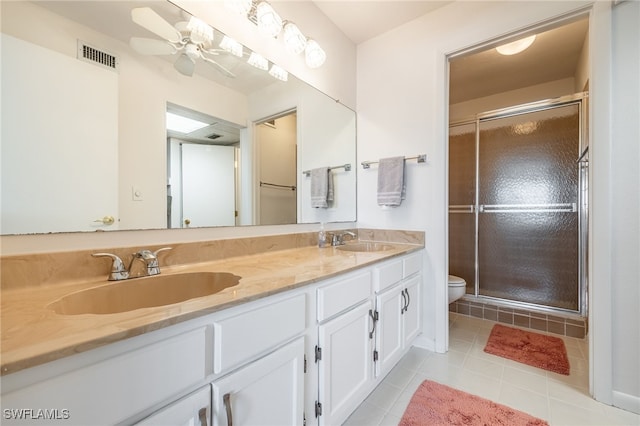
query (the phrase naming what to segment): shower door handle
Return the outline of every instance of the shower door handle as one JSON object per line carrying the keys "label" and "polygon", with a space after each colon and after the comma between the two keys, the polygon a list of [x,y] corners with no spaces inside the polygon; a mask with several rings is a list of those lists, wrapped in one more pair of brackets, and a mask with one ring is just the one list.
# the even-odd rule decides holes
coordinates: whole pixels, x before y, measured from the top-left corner
{"label": "shower door handle", "polygon": [[448,212],[451,213],[473,213],[474,211],[474,205],[449,205]]}
{"label": "shower door handle", "polygon": [[563,212],[577,212],[577,203],[551,203],[549,204],[513,204],[479,205],[478,210],[481,213],[540,213]]}

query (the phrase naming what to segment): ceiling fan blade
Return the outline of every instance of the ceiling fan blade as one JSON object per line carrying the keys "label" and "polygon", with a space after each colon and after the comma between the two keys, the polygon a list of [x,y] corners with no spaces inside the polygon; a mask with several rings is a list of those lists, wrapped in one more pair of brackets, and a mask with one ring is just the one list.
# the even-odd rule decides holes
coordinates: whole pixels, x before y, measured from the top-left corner
{"label": "ceiling fan blade", "polygon": [[135,37],[130,38],[130,46],[137,52],[144,55],[170,55],[176,53],[177,51],[176,47],[167,41],[147,38]]}
{"label": "ceiling fan blade", "polygon": [[180,32],[149,7],[143,7],[141,8],[136,8],[132,9],[131,14],[133,22],[143,27],[151,32],[168,41],[174,43],[179,43],[182,39]]}
{"label": "ceiling fan blade", "polygon": [[174,64],[174,68],[183,75],[191,77],[193,74],[195,67],[195,61],[185,54],[183,52],[178,58]]}
{"label": "ceiling fan blade", "polygon": [[202,55],[201,54],[201,58],[206,62],[212,65],[218,69],[221,73],[227,77],[231,78],[235,78],[237,76],[234,74],[229,70],[215,61]]}

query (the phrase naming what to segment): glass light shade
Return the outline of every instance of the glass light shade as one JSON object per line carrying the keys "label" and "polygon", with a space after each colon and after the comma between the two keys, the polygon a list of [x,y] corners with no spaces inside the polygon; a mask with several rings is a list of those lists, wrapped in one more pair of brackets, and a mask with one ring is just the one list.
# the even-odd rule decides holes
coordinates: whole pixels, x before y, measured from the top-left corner
{"label": "glass light shade", "polygon": [[209,42],[213,41],[214,35],[213,28],[205,23],[199,19],[192,16],[187,24],[187,28],[190,32],[190,37],[192,42],[198,44]]}
{"label": "glass light shade", "polygon": [[224,4],[227,9],[236,13],[240,15],[246,16],[250,12],[252,5],[252,0],[224,0]]}
{"label": "glass light shade", "polygon": [[283,29],[283,39],[285,44],[285,48],[291,53],[298,54],[305,50],[307,40],[298,27],[292,22],[285,22]]}
{"label": "glass light shade", "polygon": [[252,52],[247,62],[251,65],[259,69],[263,70],[267,70],[268,68],[268,63],[267,59],[260,55],[254,52]]}
{"label": "glass light shade", "polygon": [[220,42],[219,46],[226,51],[238,57],[243,57],[243,47],[240,43],[233,39],[227,36],[224,36],[222,41]]}
{"label": "glass light shade", "polygon": [[287,71],[286,71],[280,67],[274,64],[269,71],[269,74],[273,76],[275,78],[282,81],[287,81],[288,77],[288,75]]}
{"label": "glass light shade", "polygon": [[269,36],[274,37],[278,35],[282,29],[282,20],[269,3],[263,1],[258,4],[256,12],[257,18],[257,23],[260,31]]}
{"label": "glass light shade", "polygon": [[305,61],[307,65],[311,68],[317,68],[321,66],[325,62],[326,58],[326,54],[316,41],[309,39],[307,43],[305,51]]}
{"label": "glass light shade", "polygon": [[505,55],[513,55],[521,52],[525,50],[532,45],[533,42],[535,41],[536,35],[533,35],[510,43],[509,43],[496,47],[496,49],[500,54]]}

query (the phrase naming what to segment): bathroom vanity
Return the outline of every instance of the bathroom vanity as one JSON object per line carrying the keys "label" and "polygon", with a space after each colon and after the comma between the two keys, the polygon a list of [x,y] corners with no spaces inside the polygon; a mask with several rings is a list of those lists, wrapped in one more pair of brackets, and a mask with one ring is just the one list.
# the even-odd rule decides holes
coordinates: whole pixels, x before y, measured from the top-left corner
{"label": "bathroom vanity", "polygon": [[70,292],[84,291],[97,283],[72,283],[31,289],[33,300],[27,301],[28,289],[3,292],[2,393],[3,424],[29,424],[35,419],[55,419],[63,424],[191,424],[238,425],[251,424],[328,425],[341,424],[374,388],[404,354],[420,331],[421,279],[424,245],[391,242],[376,251],[351,251],[336,247],[322,248],[308,246],[164,268],[162,274],[183,274],[187,272],[224,271],[241,277],[239,283],[208,296],[168,305],[107,314],[57,314],[51,310],[52,303]]}

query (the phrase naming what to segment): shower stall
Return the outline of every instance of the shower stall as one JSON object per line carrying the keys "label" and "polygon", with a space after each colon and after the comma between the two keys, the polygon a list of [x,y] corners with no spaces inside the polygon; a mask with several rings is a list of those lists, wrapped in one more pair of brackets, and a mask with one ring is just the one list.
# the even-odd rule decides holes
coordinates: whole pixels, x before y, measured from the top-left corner
{"label": "shower stall", "polygon": [[467,284],[465,300],[495,303],[499,306],[586,317],[587,277],[586,273],[587,207],[586,192],[588,165],[586,158],[587,143],[585,139],[583,103],[586,94],[579,94],[478,114],[472,119],[451,124],[449,140],[449,273],[464,278]]}

